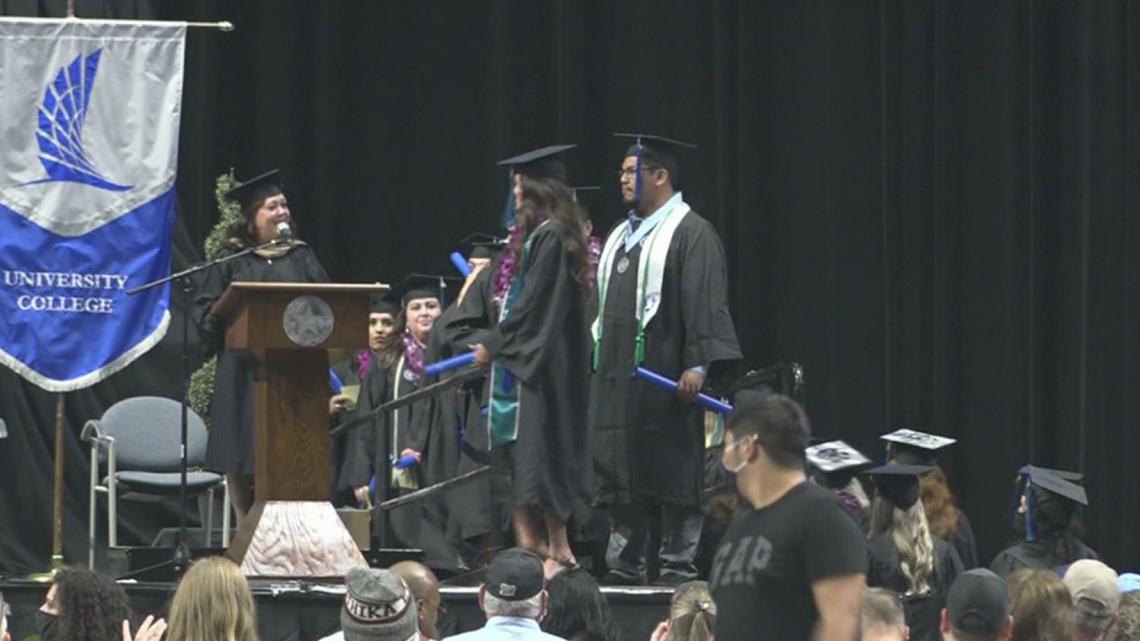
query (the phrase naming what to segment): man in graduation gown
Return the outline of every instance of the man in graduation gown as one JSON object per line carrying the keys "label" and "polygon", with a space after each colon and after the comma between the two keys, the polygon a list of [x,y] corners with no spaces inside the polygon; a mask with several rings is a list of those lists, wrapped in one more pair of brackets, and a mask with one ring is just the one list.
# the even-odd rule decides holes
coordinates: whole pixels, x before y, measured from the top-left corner
{"label": "man in graduation gown", "polygon": [[[627,151],[619,173],[623,200],[631,208],[628,221],[621,221],[608,235],[598,265],[598,314],[593,326],[594,348],[590,411],[590,426],[599,499],[610,504],[613,524],[605,583],[639,583],[645,579],[647,534],[651,513],[661,517],[660,583],[676,584],[696,577],[695,559],[702,526],[703,421],[701,408],[692,402],[708,374],[742,358],[727,302],[726,260],[721,242],[714,228],[685,203],[679,188],[678,150],[693,146],[656,136],[638,135]],[[639,364],[679,382],[678,395],[672,396],[632,377]]]}

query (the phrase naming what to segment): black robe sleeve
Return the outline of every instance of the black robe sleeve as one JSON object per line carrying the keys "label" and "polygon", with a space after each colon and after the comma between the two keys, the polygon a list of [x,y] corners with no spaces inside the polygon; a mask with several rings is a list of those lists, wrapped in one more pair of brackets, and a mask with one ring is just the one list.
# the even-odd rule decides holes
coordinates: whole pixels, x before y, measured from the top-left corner
{"label": "black robe sleeve", "polygon": [[493,300],[495,274],[498,268],[495,262],[478,273],[475,280],[468,289],[465,296],[455,308],[454,314],[445,319],[441,317],[443,332],[442,340],[453,355],[470,352],[470,346],[482,342],[486,332],[497,322],[497,313]]}
{"label": "black robe sleeve", "polygon": [[520,379],[533,384],[538,373],[544,368],[548,355],[547,346],[555,342],[552,337],[560,333],[575,296],[582,296],[576,281],[570,276],[569,256],[563,247],[559,231],[549,225],[535,233],[531,245],[523,288],[506,317],[497,326],[486,333],[482,342],[496,361]]}
{"label": "black robe sleeve", "polygon": [[703,220],[685,238],[686,244],[681,276],[682,310],[685,337],[683,351],[683,369],[687,370],[697,366],[710,367],[718,362],[739,360],[742,356],[728,306],[726,258],[721,241],[710,224]]}
{"label": "black robe sleeve", "polygon": [[[194,317],[207,357],[219,353],[224,348],[225,320],[210,314],[212,307],[224,293],[230,284],[232,263],[221,263],[203,271],[197,286],[197,293],[194,300]],[[219,253],[218,258],[232,255],[235,251],[225,248]]]}
{"label": "black robe sleeve", "polygon": [[[346,440],[348,444],[340,477],[337,485],[338,491],[362,486],[369,483],[376,454],[376,446],[381,429],[386,429],[386,417],[382,414],[352,426]],[[390,398],[389,368],[380,366],[381,357],[374,357],[362,382],[356,410],[353,415],[353,420],[367,416]]]}

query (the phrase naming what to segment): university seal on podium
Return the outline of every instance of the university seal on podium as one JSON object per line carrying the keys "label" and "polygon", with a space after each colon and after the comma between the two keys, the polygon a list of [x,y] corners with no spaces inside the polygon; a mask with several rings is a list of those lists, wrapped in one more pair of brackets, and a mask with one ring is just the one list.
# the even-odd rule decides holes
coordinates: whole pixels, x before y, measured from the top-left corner
{"label": "university seal on podium", "polygon": [[319,297],[312,295],[303,295],[294,299],[287,305],[283,317],[283,327],[288,338],[298,345],[304,347],[316,347],[325,342],[331,334],[335,324],[333,312],[328,304]]}

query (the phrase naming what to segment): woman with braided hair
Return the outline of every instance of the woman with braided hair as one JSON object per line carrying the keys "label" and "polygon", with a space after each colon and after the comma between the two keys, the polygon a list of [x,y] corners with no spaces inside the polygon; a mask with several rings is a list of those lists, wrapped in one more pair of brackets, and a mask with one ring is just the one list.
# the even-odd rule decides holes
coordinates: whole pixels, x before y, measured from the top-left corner
{"label": "woman with braided hair", "polygon": [[963,568],[957,553],[948,543],[932,535],[919,496],[919,476],[931,470],[930,466],[889,464],[868,471],[874,479],[877,493],[872,503],[869,529],[867,586],[883,587],[897,592],[903,599],[907,623],[911,630],[911,638],[917,641],[940,641],[939,624],[950,585]]}

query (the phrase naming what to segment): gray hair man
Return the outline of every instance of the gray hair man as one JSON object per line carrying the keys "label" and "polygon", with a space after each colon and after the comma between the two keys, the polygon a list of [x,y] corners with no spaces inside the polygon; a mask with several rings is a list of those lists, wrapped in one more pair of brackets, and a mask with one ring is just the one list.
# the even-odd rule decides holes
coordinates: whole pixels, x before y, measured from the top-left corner
{"label": "gray hair man", "polygon": [[1117,619],[1120,597],[1117,572],[1102,562],[1090,559],[1077,560],[1067,569],[1063,580],[1072,597],[1075,608],[1075,621],[1074,640],[1079,641],[1098,641],[1104,638]]}
{"label": "gray hair man", "polygon": [[501,552],[494,557],[488,566],[479,593],[479,603],[487,619],[486,625],[481,629],[450,637],[453,641],[486,641],[508,638],[519,641],[561,641],[559,638],[542,631],[538,623],[546,614],[548,603],[548,594],[544,587],[543,562],[535,553],[521,548],[512,548]]}
{"label": "gray hair man", "polygon": [[909,641],[910,631],[905,620],[905,613],[901,599],[895,592],[881,588],[868,588],[863,594],[861,613],[861,628],[863,641]]}

